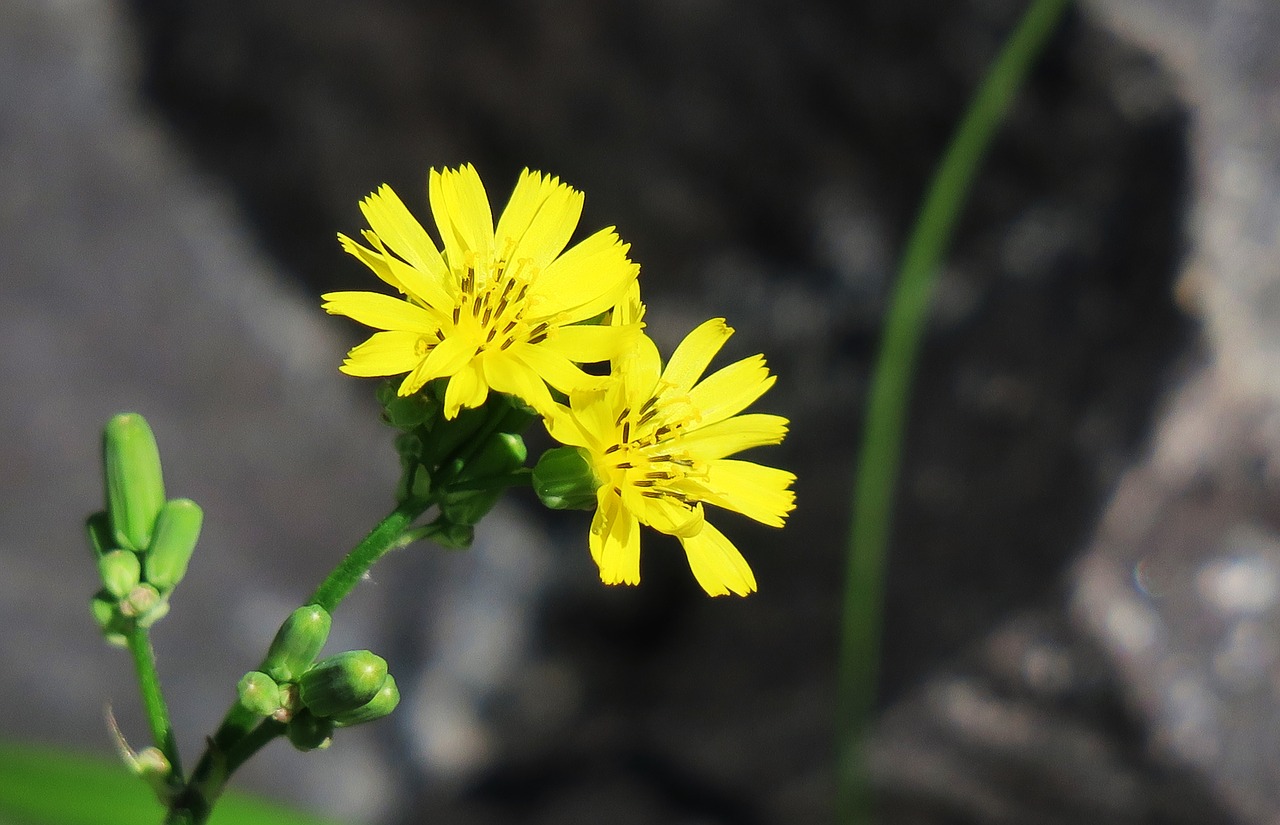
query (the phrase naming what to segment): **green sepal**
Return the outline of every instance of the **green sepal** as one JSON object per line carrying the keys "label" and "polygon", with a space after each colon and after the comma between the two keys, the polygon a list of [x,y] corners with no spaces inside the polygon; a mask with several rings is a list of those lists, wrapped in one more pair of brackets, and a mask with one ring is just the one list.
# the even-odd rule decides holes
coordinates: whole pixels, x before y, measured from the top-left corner
{"label": "green sepal", "polygon": [[149,627],[169,613],[169,603],[155,587],[147,583],[141,583],[132,588],[119,602],[118,607],[120,614],[127,619],[135,622],[142,627]]}
{"label": "green sepal", "polygon": [[379,390],[379,400],[383,407],[385,422],[398,429],[408,430],[427,425],[439,414],[440,404],[431,395],[419,392],[409,396],[399,396],[393,383],[389,393]]}
{"label": "green sepal", "polygon": [[336,654],[316,663],[298,679],[299,696],[303,704],[316,716],[327,717],[351,712],[370,702],[382,687],[387,676],[387,665],[383,658],[365,649]]}
{"label": "green sepal", "polygon": [[152,541],[145,557],[146,580],[161,591],[171,590],[183,577],[200,535],[203,515],[200,506],[188,499],[176,499],[167,502],[161,510],[156,521]]}
{"label": "green sepal", "polygon": [[245,674],[237,683],[237,694],[240,705],[256,716],[270,716],[280,709],[282,704],[280,687],[269,675],[259,671],[252,671]]}
{"label": "green sepal", "polygon": [[430,540],[447,549],[468,549],[474,541],[474,526],[467,524],[457,524],[450,521],[443,515],[422,528],[422,538]]}
{"label": "green sepal", "polygon": [[414,464],[411,468],[407,466],[402,474],[397,487],[397,501],[403,503],[413,499],[419,501],[427,501],[430,496],[432,487],[430,474],[422,464]]}
{"label": "green sepal", "polygon": [[389,673],[385,679],[383,685],[371,700],[355,710],[345,713],[334,715],[333,720],[336,726],[345,727],[372,721],[382,718],[390,714],[397,706],[400,700],[400,695],[394,678]]}
{"label": "green sepal", "polygon": [[307,670],[326,642],[332,623],[331,615],[323,608],[317,605],[307,605],[294,610],[279,629],[260,668],[278,683],[294,681]]}
{"label": "green sepal", "polygon": [[117,598],[103,589],[91,599],[91,611],[106,641],[110,644],[117,647],[127,647],[127,634],[131,622],[119,613]]}
{"label": "green sepal", "polygon": [[105,589],[119,600],[124,598],[141,582],[141,565],[136,554],[128,550],[112,550],[102,555],[98,561],[99,573]]}
{"label": "green sepal", "polygon": [[149,545],[156,518],[165,503],[165,496],[161,464],[157,446],[151,429],[143,417],[135,412],[115,415],[105,426],[103,444],[107,510],[117,547],[143,552]]}
{"label": "green sepal", "polygon": [[495,432],[467,462],[457,477],[457,482],[464,482],[504,476],[523,466],[528,454],[523,438],[519,434],[507,432]]}
{"label": "green sepal", "polygon": [[89,516],[85,523],[86,533],[91,548],[96,556],[100,556],[117,548],[110,524],[110,520],[106,511],[99,511]]}
{"label": "green sepal", "polygon": [[441,419],[432,428],[430,438],[423,445],[421,462],[431,467],[439,466],[445,458],[450,456],[482,428],[489,416],[489,405],[493,400],[478,408],[463,408],[453,420]]}
{"label": "green sepal", "polygon": [[286,735],[291,744],[300,751],[304,752],[327,748],[332,742],[334,724],[330,719],[318,717],[304,708],[289,720],[286,729]]}
{"label": "green sepal", "polygon": [[596,505],[596,491],[601,484],[586,453],[578,447],[565,447],[552,448],[543,453],[533,470],[532,485],[535,492],[544,505],[551,509],[572,509],[593,510]]}

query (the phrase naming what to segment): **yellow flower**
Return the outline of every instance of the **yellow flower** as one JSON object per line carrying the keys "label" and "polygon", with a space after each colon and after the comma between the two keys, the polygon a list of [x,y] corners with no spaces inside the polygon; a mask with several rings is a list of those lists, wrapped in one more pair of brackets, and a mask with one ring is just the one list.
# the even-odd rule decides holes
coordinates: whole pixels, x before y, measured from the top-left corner
{"label": "yellow flower", "polygon": [[431,171],[428,198],[444,247],[440,249],[388,185],[362,200],[361,209],[371,228],[362,233],[368,247],[340,234],[341,246],[402,294],[403,298],[368,292],[336,292],[323,295],[325,310],[381,330],[349,352],[340,370],[355,376],[393,376],[406,373],[398,394],[411,395],[432,379],[448,377],[444,414],[452,419],[461,408],[482,406],[490,390],[517,396],[541,412],[554,407],[548,384],[565,393],[601,385],[601,378],[584,373],[576,364],[608,360],[632,344],[640,325],[583,325],[579,323],[611,309],[635,282],[639,270],[611,226],[564,250],[581,217],[583,195],[555,178],[524,170],[495,229],[486,192],[474,168],[467,164],[456,170]]}
{"label": "yellow flower", "polygon": [[[584,452],[599,483],[589,544],[604,583],[639,583],[640,523],[680,539],[697,582],[711,595],[746,594],[756,590],[754,574],[736,547],[704,518],[703,503],[739,512],[768,526],[781,527],[794,506],[793,473],[726,457],[755,446],[780,443],[787,430],[788,420],[778,415],[740,413],[775,383],[760,355],[743,359],[698,381],[733,330],[718,318],[700,325],[683,340],[664,369],[655,344],[643,335],[630,353],[616,361],[607,387],[571,393],[569,407],[560,406],[546,422],[553,437]],[[637,301],[620,312],[637,316],[642,310]]]}

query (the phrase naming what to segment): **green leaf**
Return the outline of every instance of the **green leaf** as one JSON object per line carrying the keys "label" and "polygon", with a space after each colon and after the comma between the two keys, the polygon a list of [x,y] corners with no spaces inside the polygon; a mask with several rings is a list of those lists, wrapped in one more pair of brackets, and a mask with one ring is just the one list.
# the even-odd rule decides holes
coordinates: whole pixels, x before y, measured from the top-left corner
{"label": "green leaf", "polygon": [[[112,761],[48,747],[0,742],[0,822],[9,825],[160,825],[165,813],[148,786],[122,766]],[[340,825],[336,820],[318,818],[241,794],[227,793],[220,799],[209,825]]]}

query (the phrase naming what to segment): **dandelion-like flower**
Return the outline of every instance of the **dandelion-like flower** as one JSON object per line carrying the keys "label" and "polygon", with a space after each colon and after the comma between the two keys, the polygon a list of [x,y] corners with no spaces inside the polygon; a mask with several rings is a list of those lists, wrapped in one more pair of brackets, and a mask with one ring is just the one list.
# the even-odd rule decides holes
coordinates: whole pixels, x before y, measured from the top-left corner
{"label": "dandelion-like flower", "polygon": [[576,365],[614,358],[634,341],[640,325],[585,325],[581,323],[611,309],[635,282],[639,270],[611,226],[564,250],[582,215],[583,195],[555,178],[525,169],[495,227],[486,193],[475,169],[467,164],[456,170],[431,171],[428,200],[443,244],[443,252],[387,185],[363,200],[360,207],[371,228],[362,233],[368,247],[340,234],[341,246],[401,293],[400,297],[368,292],[336,292],[323,295],[325,311],[348,317],[380,331],[350,351],[340,369],[347,374],[366,377],[406,375],[397,390],[401,396],[415,394],[429,380],[447,377],[445,415],[452,419],[461,408],[482,406],[490,390],[516,396],[543,413],[555,406],[547,385],[566,393],[602,384]]}
{"label": "dandelion-like flower", "polygon": [[[717,318],[694,329],[677,348],[664,370],[654,342],[641,335],[633,352],[616,360],[608,387],[571,393],[569,407],[560,407],[547,421],[549,431],[560,442],[580,449],[599,484],[589,544],[604,583],[639,583],[640,523],[680,539],[697,582],[711,595],[747,594],[757,589],[753,572],[736,547],[704,518],[704,503],[732,510],[770,526],[781,527],[794,506],[793,473],[727,457],[752,447],[779,443],[787,432],[788,419],[773,414],[739,414],[775,383],[761,355],[745,358],[700,380],[710,362],[734,330]],[[618,311],[637,318],[642,309],[634,303]]]}

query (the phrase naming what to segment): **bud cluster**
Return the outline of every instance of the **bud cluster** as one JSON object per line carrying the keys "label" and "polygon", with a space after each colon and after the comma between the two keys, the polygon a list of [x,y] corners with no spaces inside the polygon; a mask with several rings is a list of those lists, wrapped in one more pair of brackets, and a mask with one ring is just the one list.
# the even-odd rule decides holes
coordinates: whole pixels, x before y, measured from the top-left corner
{"label": "bud cluster", "polygon": [[169,612],[168,597],[184,576],[199,537],[203,516],[200,506],[188,499],[166,499],[160,458],[153,433],[143,417],[133,412],[113,416],[104,429],[103,454],[106,509],[90,516],[86,523],[87,536],[96,558],[103,587],[92,600],[92,611],[109,642],[124,646],[126,634],[132,626],[148,627]]}
{"label": "bud cluster", "polygon": [[303,751],[325,748],[330,744],[334,729],[376,720],[390,714],[399,702],[399,692],[383,658],[366,650],[344,652],[314,661],[326,642],[331,626],[331,615],[319,605],[306,605],[295,610],[279,629],[259,669],[245,674],[238,684],[239,705],[256,716],[269,717],[286,724],[286,735],[293,745]]}
{"label": "bud cluster", "polygon": [[403,472],[397,495],[399,500],[432,500],[439,505],[440,515],[425,529],[426,537],[448,548],[469,548],[474,538],[474,526],[492,509],[514,477],[523,472],[528,455],[522,434],[537,414],[514,397],[493,393],[482,407],[461,410],[452,420],[443,415],[443,394],[447,381],[439,380],[429,383],[422,391],[406,397],[397,395],[395,381],[382,384],[377,394],[384,411],[384,421],[402,432],[395,441]]}

